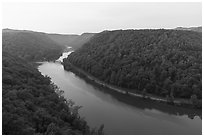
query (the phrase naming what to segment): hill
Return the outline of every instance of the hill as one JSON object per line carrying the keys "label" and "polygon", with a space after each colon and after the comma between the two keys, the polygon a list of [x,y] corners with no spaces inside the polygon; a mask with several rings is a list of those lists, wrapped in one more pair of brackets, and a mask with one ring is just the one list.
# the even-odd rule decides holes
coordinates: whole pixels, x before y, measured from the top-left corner
{"label": "hill", "polygon": [[79,117],[78,112],[79,107],[74,105],[72,101],[66,100],[62,95],[63,91],[59,90],[56,86],[52,84],[49,78],[41,75],[40,72],[26,61],[22,59],[12,55],[10,53],[3,51],[2,68],[2,135],[23,135],[40,134],[44,135],[77,134],[97,134],[96,132],[91,130],[85,121]]}
{"label": "hill", "polygon": [[48,60],[57,59],[60,55],[62,51],[65,47],[60,45],[48,37],[45,33],[37,32],[22,30],[17,30],[5,29],[3,30],[2,31],[2,49],[12,54],[30,61],[37,61]]}
{"label": "hill", "polygon": [[70,46],[73,41],[80,36],[78,35],[69,35],[55,34],[47,34],[49,35],[47,36],[56,42],[62,45]]}
{"label": "hill", "polygon": [[70,63],[102,81],[109,84],[126,89],[130,89],[132,91],[137,93],[157,95],[157,96],[174,98],[191,99],[189,98],[202,99],[202,38],[201,33],[191,31],[169,30],[160,29],[162,30],[127,30],[105,31],[96,35],[79,49],[69,55],[68,59],[64,59],[64,65],[67,69]]}
{"label": "hill", "polygon": [[178,30],[184,30],[191,31],[202,32],[202,27],[201,26],[199,27],[191,27],[187,28],[183,27],[178,27],[174,29]]}
{"label": "hill", "polygon": [[76,50],[77,49],[79,48],[88,41],[89,41],[91,37],[93,37],[95,33],[84,33],[80,35],[72,35],[66,34],[68,35],[56,34],[47,34],[49,38],[50,38],[54,41],[61,45],[69,46]]}
{"label": "hill", "polygon": [[63,91],[51,82],[50,78],[42,75],[32,63],[35,61],[52,60],[58,58],[62,51],[64,47],[60,45],[55,43],[54,41],[47,37],[47,34],[38,32],[13,30],[7,29],[3,30],[3,34],[2,63],[2,135],[31,135],[33,134],[42,135],[87,134],[102,134],[102,126],[98,131],[95,129],[93,130],[89,128],[86,121],[79,116],[78,112],[79,106],[75,106],[73,101],[63,98]]}
{"label": "hill", "polygon": [[84,44],[90,40],[95,34],[96,33],[83,33],[82,35],[78,36],[75,40],[70,43],[70,46],[74,48],[72,49],[78,49],[79,48]]}

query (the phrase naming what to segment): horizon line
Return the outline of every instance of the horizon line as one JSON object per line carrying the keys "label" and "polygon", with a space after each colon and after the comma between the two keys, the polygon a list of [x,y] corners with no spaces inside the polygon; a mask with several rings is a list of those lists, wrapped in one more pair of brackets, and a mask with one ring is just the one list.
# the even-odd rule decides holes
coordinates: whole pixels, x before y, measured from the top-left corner
{"label": "horizon line", "polygon": [[187,26],[189,27],[185,26],[180,26],[172,28],[163,28],[165,27],[157,28],[134,28],[120,29],[122,28],[114,29],[105,29],[101,31],[97,32],[83,32],[79,34],[73,33],[65,33],[49,32],[37,30],[25,29],[7,28],[9,27],[3,28],[2,27],[2,31],[8,29],[8,30],[23,31],[28,31],[42,33],[50,34],[63,35],[80,35],[88,33],[99,33],[104,31],[108,31],[123,30],[146,30],[151,29],[149,30],[164,29],[169,29],[184,28],[193,28],[202,27],[202,25],[198,25],[200,26]]}

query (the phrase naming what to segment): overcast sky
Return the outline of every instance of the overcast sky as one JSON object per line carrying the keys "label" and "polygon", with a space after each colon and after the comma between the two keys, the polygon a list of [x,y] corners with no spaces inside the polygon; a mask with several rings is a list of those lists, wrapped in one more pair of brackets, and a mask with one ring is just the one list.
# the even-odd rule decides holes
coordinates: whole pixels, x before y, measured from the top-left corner
{"label": "overcast sky", "polygon": [[76,34],[80,34],[86,32],[100,32],[104,30],[125,29],[157,28],[174,28],[180,26],[186,27],[197,26],[202,26],[202,3],[135,3],[92,3],[87,3],[2,3],[3,24],[3,28],[22,29],[54,33]]}

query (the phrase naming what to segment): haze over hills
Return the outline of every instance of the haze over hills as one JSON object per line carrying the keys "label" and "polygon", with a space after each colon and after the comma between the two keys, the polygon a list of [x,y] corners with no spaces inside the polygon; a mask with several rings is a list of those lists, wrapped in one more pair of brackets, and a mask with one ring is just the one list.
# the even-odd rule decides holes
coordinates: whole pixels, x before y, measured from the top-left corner
{"label": "haze over hills", "polygon": [[49,2],[16,2],[2,2],[2,28],[7,28],[2,30],[2,135],[99,135],[103,134],[110,135],[192,135],[202,134],[202,2],[124,2],[67,2],[63,1]]}
{"label": "haze over hills", "polygon": [[191,31],[202,32],[202,26],[198,27],[187,27],[189,28],[185,27],[178,27],[174,29],[178,30],[184,30]]}
{"label": "haze over hills", "polygon": [[201,75],[202,69],[202,34],[193,31],[171,30],[159,29],[157,30],[127,30],[105,31],[95,35],[92,39],[70,55],[68,59],[64,59],[64,64],[65,68],[69,68],[69,63],[74,65],[106,83],[132,90],[137,93],[146,93],[165,97],[169,96],[172,98],[181,98],[190,99],[193,95],[200,99],[202,98],[202,79]]}
{"label": "haze over hills", "polygon": [[[46,49],[53,47],[53,44],[57,46],[58,47],[63,47],[63,48],[67,46],[74,48],[72,49],[77,49],[79,48],[89,40],[95,33],[84,33],[80,35],[70,34],[54,34],[50,33],[38,32],[27,30],[21,30],[7,29],[3,29],[2,32],[3,32],[4,42],[6,41],[4,40],[9,40],[5,37],[10,37],[14,36],[15,37],[14,35],[18,35],[18,37],[23,37],[21,38],[27,40],[29,36],[26,36],[26,34],[30,35],[33,35],[33,38],[38,39],[39,43],[35,43],[35,48],[42,47],[46,47],[50,42],[50,46]],[[29,44],[28,44],[30,48],[33,47]],[[25,34],[24,36],[21,35]],[[23,46],[22,44],[21,46]],[[19,36],[20,35],[22,36]]]}
{"label": "haze over hills", "polygon": [[75,34],[71,35],[73,34],[68,35],[70,34],[48,34],[48,38],[49,37],[56,42],[62,45],[65,45],[70,46],[70,45],[75,39],[79,37],[79,35],[73,35]]}
{"label": "haze over hills", "polygon": [[[62,45],[66,45],[70,46],[74,49],[78,49],[79,48],[84,44],[90,40],[96,33],[84,33],[80,35],[64,34],[48,34],[49,37],[56,42]],[[202,27],[192,27],[186,28],[182,27],[178,27],[174,29],[179,30],[186,30],[191,31],[202,32]]]}
{"label": "haze over hills", "polygon": [[92,36],[94,36],[95,33],[84,33],[80,35],[72,35],[66,34],[68,35],[60,34],[48,34],[49,37],[56,42],[62,45],[66,45],[72,47],[73,49],[77,49],[87,42]]}
{"label": "haze over hills", "polygon": [[30,61],[49,60],[55,59],[59,57],[65,47],[57,43],[48,37],[46,33],[36,32],[24,30],[17,30],[5,29],[3,30],[2,31],[2,47],[4,51],[7,51],[12,54]]}
{"label": "haze over hills", "polygon": [[[50,33],[38,32],[26,30],[19,30],[7,29],[3,29],[4,34],[6,32],[10,32],[11,35],[11,32],[16,33],[18,32],[29,33],[27,32],[32,33],[37,33],[42,35],[40,36],[46,35],[52,40],[59,45],[64,46],[69,46],[76,50],[76,49],[80,48],[80,47],[91,39],[91,37],[92,37],[97,33],[84,33],[80,35],[72,34],[54,34]],[[191,27],[187,28],[183,27],[178,27],[174,29],[178,30],[186,30],[191,31],[202,32],[202,26],[198,27]],[[50,41],[49,39],[48,41]]]}
{"label": "haze over hills", "polygon": [[69,45],[75,49],[77,49],[81,47],[82,45],[83,47],[83,43],[84,44],[90,40],[95,34],[96,33],[83,33],[83,34],[77,37],[77,38]]}
{"label": "haze over hills", "polygon": [[103,134],[103,126],[98,130],[92,131],[85,120],[80,118],[76,108],[72,107],[72,102],[65,102],[65,98],[62,96],[62,91],[52,84],[49,78],[42,76],[37,69],[33,67],[32,63],[36,61],[54,60],[58,58],[65,48],[65,45],[74,47],[75,52],[71,53],[69,58],[63,60],[65,70],[70,64],[70,63],[91,75],[108,84],[116,86],[120,88],[127,89],[135,93],[140,93],[144,95],[148,94],[166,98],[173,100],[178,98],[181,99],[193,100],[192,102],[197,108],[201,108],[202,90],[202,33],[195,32],[196,28],[193,28],[194,31],[186,31],[186,29],[178,30],[167,30],[163,29],[153,30],[126,30],[104,31],[100,33],[85,33],[81,35],[73,35],[49,34],[41,32],[37,32],[24,30],[16,30],[6,29],[2,30],[2,124],[2,134],[96,134]]}

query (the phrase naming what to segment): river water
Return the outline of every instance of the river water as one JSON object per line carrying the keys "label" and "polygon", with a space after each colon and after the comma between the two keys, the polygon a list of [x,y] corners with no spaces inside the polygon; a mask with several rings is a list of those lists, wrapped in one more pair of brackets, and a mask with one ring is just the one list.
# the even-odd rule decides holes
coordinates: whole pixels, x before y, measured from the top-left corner
{"label": "river water", "polygon": [[66,52],[55,62],[44,62],[37,68],[41,73],[50,77],[52,81],[61,89],[64,90],[64,94],[65,98],[70,99],[74,101],[76,105],[82,106],[83,107],[79,110],[80,116],[85,118],[85,119],[92,128],[97,127],[97,128],[102,124],[104,124],[104,130],[105,134],[117,134],[115,135],[124,134],[165,134],[169,135],[174,134],[202,134],[202,119],[201,121],[202,114],[201,110],[195,110],[173,106],[148,100],[131,97],[102,88],[89,81],[83,79],[73,73],[69,71],[64,70],[63,66],[60,62],[63,58],[68,56],[72,52],[70,48],[70,52]]}

